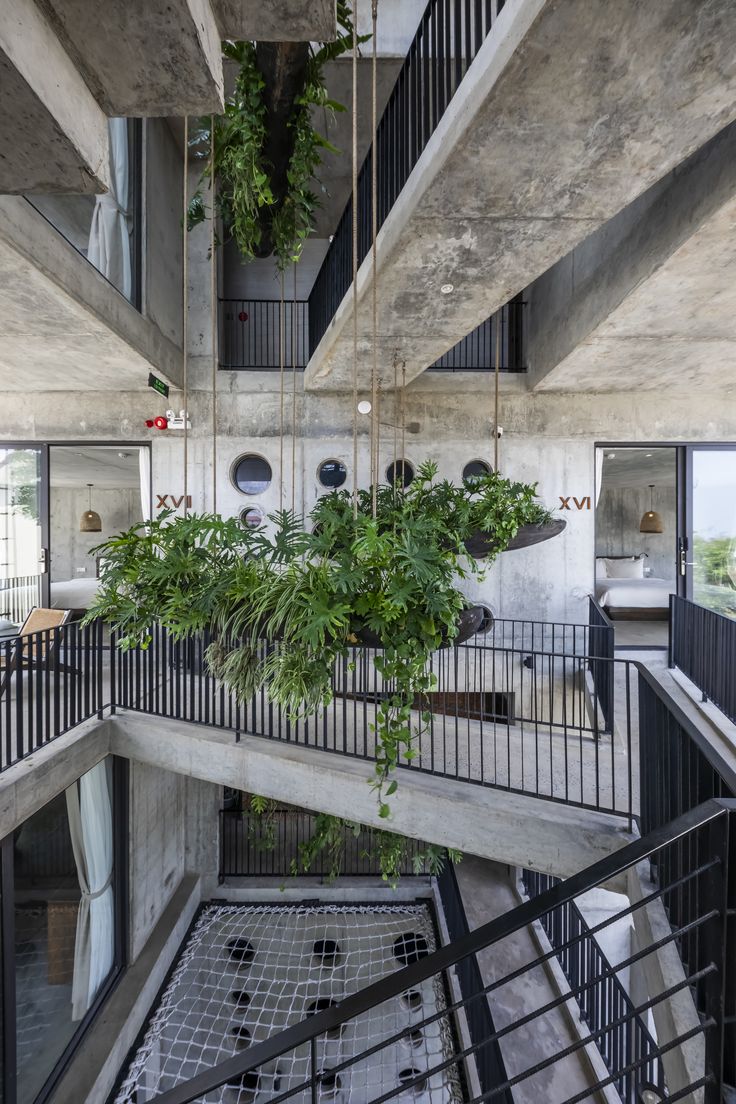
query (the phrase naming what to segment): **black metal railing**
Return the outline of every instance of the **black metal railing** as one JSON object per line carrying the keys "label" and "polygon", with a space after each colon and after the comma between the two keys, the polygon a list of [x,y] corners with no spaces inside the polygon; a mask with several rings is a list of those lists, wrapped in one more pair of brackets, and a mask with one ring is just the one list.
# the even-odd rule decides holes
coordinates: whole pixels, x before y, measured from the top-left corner
{"label": "black metal railing", "polygon": [[[657,1089],[663,1100],[665,1095],[664,1067],[658,1055],[657,1043],[627,990],[603,951],[574,899],[568,898],[554,909],[539,917],[539,921],[556,956],[571,990],[577,993],[581,1017],[595,1037],[597,1047],[609,1071],[615,1078],[613,1084],[624,1104],[641,1104],[639,1089],[642,1081]],[[525,869],[522,880],[528,897],[534,899],[561,882],[552,876]]]}
{"label": "black metal railing", "polygon": [[[430,715],[414,742],[413,757],[399,760],[406,769],[524,794],[632,818],[634,814],[631,768],[631,698],[634,668],[627,660],[595,661],[615,665],[617,730],[615,740],[607,733],[598,692],[590,674],[588,657],[470,644],[438,650],[429,661],[436,688],[415,701],[417,726],[422,712]],[[333,698],[328,706],[294,721],[261,689],[248,702],[240,703],[208,674],[204,660],[207,639],[200,637],[175,645],[159,627],[154,627],[150,647],[121,654],[119,663],[117,703],[126,708],[298,744],[327,752],[373,761],[377,755],[375,727],[380,703],[392,689],[377,674],[370,649],[354,647],[337,663],[333,675]]]}
{"label": "black metal railing", "polygon": [[280,369],[282,349],[284,367],[291,371],[292,365],[298,370],[303,370],[309,358],[309,332],[308,305],[306,301],[285,301],[282,313],[280,300],[219,299],[219,364],[222,369],[271,371]]}
{"label": "black metal railing", "polygon": [[[734,941],[724,939],[734,895],[733,860],[729,858],[729,838],[736,813],[736,804],[711,801],[645,838],[637,840],[571,878],[371,986],[345,997],[335,1006],[306,1019],[154,1097],[157,1104],[188,1104],[227,1084],[242,1084],[245,1075],[281,1061],[283,1068],[299,1055],[310,1055],[306,1076],[282,1077],[278,1101],[306,1094],[317,1100],[322,1083],[335,1084],[335,1075],[346,1077],[357,1062],[380,1063],[389,1048],[412,1033],[445,1024],[442,1058],[421,1069],[412,1069],[400,1083],[375,1101],[394,1099],[451,1070],[463,1070],[479,1051],[496,1042],[515,1051],[515,1033],[542,1022],[545,1015],[603,984],[603,973],[572,986],[570,990],[515,1016],[480,1040],[463,1046],[460,1033],[453,1030],[455,1018],[475,1002],[484,1001],[512,980],[534,992],[532,974],[564,949],[560,946],[504,973],[469,996],[462,995],[431,1015],[418,1015],[395,1031],[395,1017],[387,1015],[401,995],[429,983],[440,984],[464,959],[492,947],[503,957],[502,941],[587,891],[636,875],[637,867],[647,861],[658,877],[650,892],[586,932],[571,932],[566,941],[572,949],[627,916],[658,906],[671,923],[662,935],[616,965],[616,973],[674,946],[679,950],[683,963],[682,975],[641,1003],[622,1006],[618,1016],[564,1047],[555,1046],[549,1054],[473,1099],[473,1103],[499,1098],[522,1083],[543,1100],[558,1063],[581,1060],[584,1049],[619,1028],[628,1029],[650,1010],[655,1014],[675,996],[696,993],[702,1016],[683,1026],[673,1026],[669,1034],[643,1055],[612,1061],[615,1067],[607,1077],[590,1078],[583,1093],[556,1097],[555,1104],[573,1104],[629,1077],[640,1097],[653,1063],[662,1061],[666,1072],[668,1056],[692,1040],[703,1040],[703,1057],[668,1099],[689,1100],[702,1088],[704,1104],[719,1104],[734,1058],[729,1052],[734,1028],[724,1007],[725,980]],[[350,1031],[341,1032],[344,1042],[339,1059],[326,1068],[321,1063],[325,1038],[370,1011],[373,1023],[390,1025],[378,1030],[368,1051],[350,1048]],[[703,856],[703,861],[679,875],[671,858],[686,850]]]}
{"label": "black metal railing", "polygon": [[736,722],[736,620],[674,595],[670,595],[670,610],[669,666],[679,668],[701,691],[703,695],[720,709],[732,722]]}
{"label": "black metal railing", "polygon": [[736,798],[736,771],[715,745],[689,719],[678,705],[663,689],[654,675],[640,665],[638,676],[638,696],[640,825],[643,833],[656,829],[709,798]]}
{"label": "black metal railing", "polygon": [[[455,972],[461,996],[464,1002],[468,1033],[475,1050],[475,1065],[481,1092],[488,1093],[501,1104],[513,1104],[513,1096],[509,1087],[497,1094],[495,1089],[509,1080],[499,1042],[495,1035],[495,1027],[486,995],[481,972],[476,955],[469,955],[455,964]],[[450,944],[469,936],[470,929],[453,865],[447,862],[437,879],[437,885]]]}
{"label": "black metal railing", "polygon": [[589,598],[589,627],[587,644],[591,675],[598,693],[606,731],[612,731],[613,722],[614,690],[613,681],[614,667],[609,661],[613,659],[615,654],[615,640],[613,624],[592,594]]}
{"label": "black metal railing", "polygon": [[113,701],[112,668],[115,664],[110,649],[104,647],[102,622],[83,627],[77,622],[0,642],[0,769],[5,769],[89,718],[102,715],[102,711]]}
{"label": "black metal railing", "polygon": [[[429,0],[377,130],[377,225],[382,226],[472,62],[486,38],[505,0]],[[309,299],[310,354],[315,350],[352,282],[352,196],[339,222]],[[364,260],[370,248],[372,232],[371,168],[373,152],[371,147],[360,170],[358,184],[358,264]]]}
{"label": "black metal railing", "polygon": [[[301,849],[314,835],[318,815],[305,810],[279,809],[259,815],[246,811],[223,809],[220,813],[220,880],[236,877],[287,877],[299,869]],[[357,834],[349,824],[343,824],[339,844],[333,839],[309,864],[309,875],[324,878],[338,873],[342,876],[381,876],[382,872],[376,852],[377,833],[365,826]],[[401,876],[428,875],[429,871],[421,854],[427,844],[416,840],[408,840],[405,855],[398,872]]]}
{"label": "black metal railing", "polygon": [[[497,339],[499,354],[499,371],[523,373],[526,369],[523,334],[523,312],[525,304],[520,294],[496,312],[463,338],[429,367],[429,371],[494,371],[496,366]],[[501,327],[497,338],[496,327]]]}

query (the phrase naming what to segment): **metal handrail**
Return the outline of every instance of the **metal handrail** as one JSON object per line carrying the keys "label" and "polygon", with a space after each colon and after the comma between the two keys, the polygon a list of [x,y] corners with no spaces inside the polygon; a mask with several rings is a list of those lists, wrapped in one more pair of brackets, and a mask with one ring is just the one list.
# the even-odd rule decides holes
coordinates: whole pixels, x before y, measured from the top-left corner
{"label": "metal handrail", "polygon": [[736,620],[692,601],[673,594],[670,598],[669,666],[679,668],[701,691],[705,700],[710,700],[730,720],[736,724]]}
{"label": "metal handrail", "polygon": [[[736,813],[736,801],[711,800],[683,815],[673,822],[605,857],[583,871],[412,964],[346,998],[338,1004],[308,1018],[179,1085],[152,1098],[157,1104],[187,1104],[300,1046],[313,1045],[318,1037],[335,1030],[354,1018],[453,967],[470,955],[476,954],[529,925],[567,901],[603,884],[611,883],[628,870],[699,829]],[[291,1091],[278,1098],[284,1100]]]}

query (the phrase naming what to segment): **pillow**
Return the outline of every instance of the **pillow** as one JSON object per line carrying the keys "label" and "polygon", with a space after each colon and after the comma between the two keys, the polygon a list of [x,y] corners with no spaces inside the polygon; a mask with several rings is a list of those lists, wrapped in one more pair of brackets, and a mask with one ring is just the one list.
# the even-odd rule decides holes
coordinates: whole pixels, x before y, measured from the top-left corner
{"label": "pillow", "polygon": [[602,557],[596,557],[595,564],[595,575],[596,579],[603,579],[607,578],[607,574],[606,559]]}
{"label": "pillow", "polygon": [[605,561],[608,578],[617,579],[644,579],[644,558],[638,558],[636,559],[618,560],[608,559]]}

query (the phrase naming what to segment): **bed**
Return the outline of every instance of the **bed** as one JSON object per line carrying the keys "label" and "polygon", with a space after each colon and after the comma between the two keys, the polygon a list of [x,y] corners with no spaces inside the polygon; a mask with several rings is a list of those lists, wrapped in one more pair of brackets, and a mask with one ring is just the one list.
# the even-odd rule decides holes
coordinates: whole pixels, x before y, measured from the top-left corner
{"label": "bed", "polygon": [[85,612],[95,599],[100,583],[98,578],[84,576],[50,583],[50,606],[55,609],[69,609],[75,612]]}
{"label": "bed", "polygon": [[596,580],[596,599],[611,619],[638,620],[667,620],[669,615],[669,596],[677,591],[675,580],[667,580],[655,577],[647,577],[638,579],[624,579],[606,578]]}

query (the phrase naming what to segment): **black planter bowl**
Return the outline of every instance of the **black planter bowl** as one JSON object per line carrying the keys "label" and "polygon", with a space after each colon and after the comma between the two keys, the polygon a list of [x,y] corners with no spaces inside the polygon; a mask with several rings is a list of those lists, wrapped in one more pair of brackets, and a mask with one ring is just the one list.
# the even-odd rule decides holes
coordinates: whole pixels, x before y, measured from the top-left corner
{"label": "black planter bowl", "polygon": [[[560,534],[566,527],[566,519],[555,519],[541,524],[529,524],[521,526],[504,551],[526,548],[546,541]],[[495,534],[478,531],[465,541],[465,547],[468,554],[476,559],[482,559],[493,553],[496,549]]]}
{"label": "black planter bowl", "polygon": [[[466,641],[478,632],[488,616],[488,611],[482,606],[471,606],[463,610],[459,615],[457,624],[458,630],[457,636],[450,642],[443,633],[442,647],[460,644]],[[383,644],[379,635],[365,626],[357,626],[352,629],[352,636],[357,644],[371,648],[382,648]]]}

